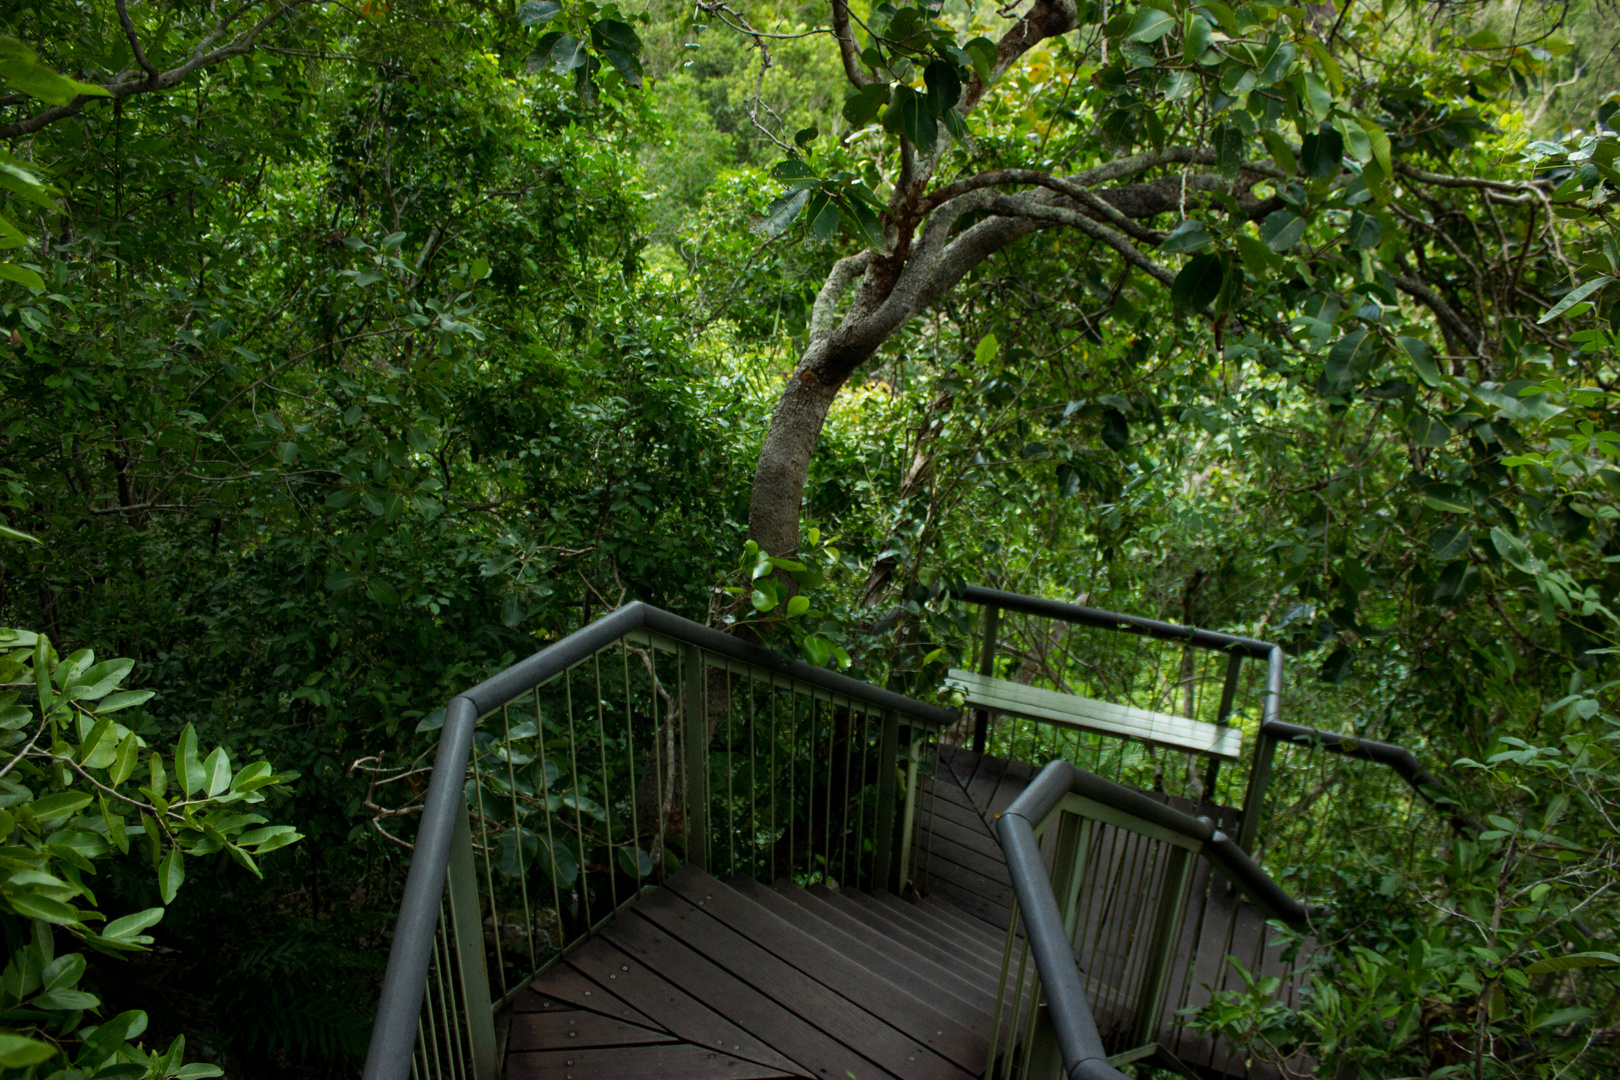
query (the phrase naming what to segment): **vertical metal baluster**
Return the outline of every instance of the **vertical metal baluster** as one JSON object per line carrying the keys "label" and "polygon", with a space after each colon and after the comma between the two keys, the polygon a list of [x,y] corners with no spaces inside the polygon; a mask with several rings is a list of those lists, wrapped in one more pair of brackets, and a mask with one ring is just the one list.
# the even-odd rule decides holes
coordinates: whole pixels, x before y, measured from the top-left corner
{"label": "vertical metal baluster", "polygon": [[787,688],[789,709],[789,744],[788,748],[789,768],[789,785],[790,791],[787,812],[788,850],[788,864],[786,872],[790,879],[797,873],[795,825],[798,805],[796,799],[797,771],[797,736],[798,732],[797,713],[797,692],[790,682]]}
{"label": "vertical metal baluster", "polygon": [[652,728],[654,741],[654,752],[652,756],[655,768],[654,780],[656,803],[656,819],[653,825],[655,832],[649,857],[656,859],[653,871],[656,878],[662,878],[663,872],[666,833],[664,775],[675,757],[673,743],[675,738],[673,706],[660,721],[658,708],[661,697],[659,689],[662,685],[657,674],[657,647],[650,635],[648,654],[651,679]]}
{"label": "vertical metal baluster", "polygon": [[[629,798],[632,821],[631,841],[632,845],[632,858],[635,868],[635,884],[638,894],[642,885],[641,859],[638,800],[639,792],[635,770],[635,748],[633,732],[632,694],[628,664],[629,648],[622,638],[619,644],[623,673],[625,712],[626,756],[629,780]],[[649,652],[653,648],[649,637]]]}
{"label": "vertical metal baluster", "polygon": [[500,973],[503,997],[507,990],[506,976],[499,937],[499,908],[493,883],[491,851],[488,839],[487,818],[482,799],[483,791],[479,761],[480,756],[475,747],[470,754],[471,765],[473,773],[476,807],[479,817],[480,838],[483,851],[486,890],[492,920],[496,928],[496,947],[497,963]]}
{"label": "vertical metal baluster", "polygon": [[453,1067],[463,1063],[460,1035],[460,1026],[456,1021],[454,1004],[446,985],[446,973],[449,966],[448,957],[448,946],[445,916],[441,900],[438,930],[434,943],[434,971],[445,1029],[445,1048],[447,1060],[452,1064],[451,1075],[461,1075],[465,1070]]}
{"label": "vertical metal baluster", "polygon": [[614,836],[612,811],[613,793],[606,757],[606,744],[600,662],[600,649],[592,654],[595,696],[593,707],[595,713],[599,754],[600,784],[605,821],[604,825],[607,849],[607,873],[610,889],[611,910],[617,910],[618,904],[616,878]]}
{"label": "vertical metal baluster", "polygon": [[855,795],[853,788],[853,770],[856,744],[855,725],[855,706],[851,700],[843,712],[847,718],[846,727],[845,784],[841,810],[839,879],[841,885],[847,882],[855,884],[850,878],[848,857],[850,836],[849,823],[851,798]]}
{"label": "vertical metal baluster", "polygon": [[428,1064],[424,1047],[426,1036],[425,1028],[419,1014],[418,1021],[418,1038],[410,1059],[412,1080],[423,1080],[427,1072]]}
{"label": "vertical metal baluster", "polygon": [[[857,888],[861,887],[864,851],[867,836],[865,820],[867,779],[870,756],[870,711],[863,706],[861,713],[861,735],[858,745],[860,749],[860,762],[857,771],[859,786],[856,796],[858,803],[857,825],[855,845],[856,859],[854,879]],[[874,888],[868,875],[868,892]],[[874,843],[873,853],[875,857],[876,847]]]}
{"label": "vertical metal baluster", "polygon": [[[476,748],[472,754],[476,798],[479,810],[481,835],[484,840],[486,876],[489,885],[491,921],[493,925],[497,963],[500,977],[501,993],[503,997],[508,991],[500,931],[501,907],[496,901],[492,875],[489,871],[491,860],[487,839],[487,830],[483,821],[482,786],[478,752]],[[518,858],[520,887],[524,884],[523,880],[526,875],[522,866],[521,816],[518,808],[514,772],[511,760],[512,752],[508,706],[503,705],[501,710],[503,725],[503,737],[507,760],[509,793],[512,809],[511,827],[515,832],[515,852]],[[526,923],[525,931],[532,941],[531,927]],[[531,945],[531,974],[535,968]],[[525,918],[528,913],[525,891]]]}
{"label": "vertical metal baluster", "polygon": [[579,877],[580,901],[584,925],[589,928],[593,920],[587,865],[588,861],[585,845],[586,828],[583,822],[583,812],[579,809],[581,779],[577,756],[576,723],[572,698],[572,682],[576,665],[563,673],[563,681],[568,730],[569,760],[572,787],[575,797],[575,812],[577,835],[577,848],[579,855]]}
{"label": "vertical metal baluster", "polygon": [[[546,857],[549,861],[546,875],[550,882],[554,900],[554,915],[557,931],[557,948],[559,953],[567,943],[563,925],[563,912],[557,878],[557,850],[552,823],[553,815],[548,808],[545,813],[547,841]],[[533,690],[537,728],[537,745],[541,767],[542,786],[548,774],[544,730],[540,704],[539,687]],[[545,793],[549,803],[549,787]]]}
{"label": "vertical metal baluster", "polygon": [[757,741],[758,731],[755,669],[747,668],[745,683],[748,706],[748,737],[749,759],[748,790],[748,824],[753,841],[749,875],[757,877],[764,862],[758,809],[759,797],[757,762]]}
{"label": "vertical metal baluster", "polygon": [[1013,1007],[1007,1024],[1008,1036],[1008,1049],[1005,1055],[1002,1073],[1003,1080],[1010,1078],[1019,1046],[1018,1034],[1023,1016],[1023,1005],[1025,998],[1025,976],[1029,953],[1027,936],[1020,947],[1020,955],[1014,987]]}
{"label": "vertical metal baluster", "polygon": [[[826,704],[827,724],[827,750],[825,760],[826,782],[824,786],[824,830],[822,840],[822,883],[827,883],[830,878],[832,866],[832,843],[831,822],[835,725],[830,699]],[[813,691],[811,696],[813,705],[818,701]],[[824,711],[817,707],[818,714]]]}
{"label": "vertical metal baluster", "polygon": [[731,691],[732,674],[729,665],[721,670],[726,690],[726,755],[727,843],[727,876],[736,875],[735,839],[737,827],[734,787],[734,745],[736,737],[736,719],[734,709],[734,696]]}
{"label": "vertical metal baluster", "polygon": [[1001,1021],[1006,999],[1008,974],[1011,966],[1011,957],[1016,939],[1016,929],[1019,918],[1018,899],[1014,896],[1011,901],[1009,923],[1005,938],[999,973],[984,1075],[987,1079],[993,1074],[1002,1025]]}
{"label": "vertical metal baluster", "polygon": [[436,1076],[443,1076],[442,1059],[439,1048],[438,1031],[434,1021],[436,1011],[433,1000],[434,977],[431,967],[425,984],[422,1017],[419,1021],[419,1039],[422,1043],[425,1062],[430,1060]]}
{"label": "vertical metal baluster", "polygon": [[766,673],[766,691],[770,705],[770,765],[768,782],[770,803],[769,862],[767,876],[767,881],[775,881],[778,876],[776,854],[780,840],[778,829],[777,804],[778,770],[777,762],[779,737],[777,728],[778,700],[773,674]]}

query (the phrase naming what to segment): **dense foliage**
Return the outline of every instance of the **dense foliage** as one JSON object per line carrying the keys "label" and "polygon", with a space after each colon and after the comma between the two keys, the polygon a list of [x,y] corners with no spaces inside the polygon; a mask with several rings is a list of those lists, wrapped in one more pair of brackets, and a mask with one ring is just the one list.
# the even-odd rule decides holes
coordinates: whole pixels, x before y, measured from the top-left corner
{"label": "dense foliage", "polygon": [[[620,6],[578,2],[205,5],[42,0],[0,14],[0,624],[23,627],[0,644],[39,689],[6,688],[6,814],[30,854],[7,854],[0,901],[11,966],[0,984],[0,1024],[77,1064],[179,1071],[183,1054],[239,1075],[354,1072],[407,853],[376,825],[370,768],[416,761],[454,691],[628,599],[644,599],[928,696],[968,647],[971,617],[949,586],[971,580],[1272,638],[1292,655],[1286,710],[1321,726],[1404,742],[1442,766],[1481,830],[1393,862],[1329,810],[1358,805],[1360,773],[1282,768],[1278,800],[1315,846],[1276,844],[1272,872],[1357,916],[1326,932],[1317,991],[1291,1011],[1258,988],[1201,1018],[1273,1057],[1304,1051],[1341,1075],[1595,1075],[1616,1064],[1616,771],[1620,438],[1613,423],[1620,300],[1612,9],[1600,0],[1564,5],[1114,3]],[[88,793],[147,782],[147,816],[192,815],[147,844]],[[274,775],[266,821],[201,826],[211,805]],[[0,1069],[49,1073],[34,1051],[6,1042]],[[112,956],[96,946],[149,935],[162,949]],[[209,804],[176,811],[158,776]]]}

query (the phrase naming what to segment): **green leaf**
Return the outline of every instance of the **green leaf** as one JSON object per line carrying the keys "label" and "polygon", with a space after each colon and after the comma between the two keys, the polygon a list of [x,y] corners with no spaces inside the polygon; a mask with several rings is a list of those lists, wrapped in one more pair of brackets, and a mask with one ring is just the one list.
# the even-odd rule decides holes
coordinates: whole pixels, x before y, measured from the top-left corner
{"label": "green leaf", "polygon": [[907,85],[899,85],[894,88],[889,105],[884,114],[884,126],[887,131],[909,140],[920,153],[929,153],[933,150],[937,137],[937,123],[935,117],[928,112],[923,96]]}
{"label": "green leaf", "polygon": [[1411,337],[1401,336],[1396,338],[1396,344],[1411,361],[1416,372],[1421,380],[1430,387],[1439,387],[1442,382],[1442,377],[1434,362],[1431,349],[1424,341]]}
{"label": "green leaf", "polygon": [[1216,128],[1212,136],[1216,159],[1217,170],[1229,180],[1236,179],[1241,169],[1244,150],[1244,135],[1241,129],[1231,124],[1223,124]]}
{"label": "green leaf", "polygon": [[1273,212],[1266,217],[1259,226],[1259,237],[1272,252],[1284,253],[1293,249],[1303,237],[1309,225],[1308,221],[1290,209],[1284,208]]}
{"label": "green leaf", "polygon": [[1385,177],[1393,176],[1392,153],[1392,146],[1390,138],[1380,125],[1371,120],[1358,118],[1357,123],[1368,136],[1374,159]]}
{"label": "green leaf", "polygon": [[69,905],[58,900],[31,892],[16,891],[8,893],[6,898],[17,911],[27,917],[38,919],[57,925],[76,926],[82,924],[82,913]]}
{"label": "green leaf", "polygon": [[1213,239],[1202,222],[1191,219],[1181,221],[1166,237],[1159,249],[1161,253],[1172,254],[1195,252],[1213,244]]}
{"label": "green leaf", "polygon": [[1288,176],[1294,176],[1298,171],[1298,163],[1292,150],[1281,134],[1271,129],[1266,129],[1261,132],[1261,136],[1274,163]]}
{"label": "green leaf", "polygon": [[928,112],[934,116],[943,118],[944,114],[954,108],[961,96],[961,82],[955,65],[936,59],[928,64],[924,71],[924,77],[927,90],[927,100]]}
{"label": "green leaf", "polygon": [[88,792],[78,791],[66,791],[35,800],[30,806],[33,815],[39,822],[47,822],[70,816],[92,803],[92,797]]}
{"label": "green leaf", "polygon": [[33,50],[16,38],[9,35],[0,35],[0,77],[17,91],[52,105],[68,105],[79,95],[106,97],[111,96],[107,90],[59,75],[39,62]]}
{"label": "green leaf", "polygon": [[620,847],[615,852],[617,860],[622,870],[629,876],[638,880],[651,876],[654,866],[650,855],[638,847],[631,849]]}
{"label": "green leaf", "polygon": [[1586,968],[1607,968],[1620,967],[1620,955],[1607,952],[1583,952],[1542,959],[1525,966],[1522,970],[1528,975],[1537,975]]}
{"label": "green leaf", "polygon": [[1173,311],[1182,315],[1199,313],[1217,298],[1223,285],[1226,269],[1225,262],[1216,252],[1205,252],[1192,257],[1177,275],[1171,286],[1171,296]]}
{"label": "green leaf", "polygon": [[[0,262],[0,279],[8,280],[35,290],[43,291],[46,286],[44,280],[35,272],[23,266],[7,262]],[[34,539],[7,528],[6,532],[17,538]]]}
{"label": "green leaf", "polygon": [[556,17],[561,12],[561,5],[553,0],[528,0],[518,8],[517,16],[518,22],[524,26],[533,26],[544,25]]}
{"label": "green leaf", "polygon": [[1472,537],[1465,528],[1454,526],[1447,526],[1437,529],[1430,539],[1430,556],[1437,562],[1449,562],[1467,552],[1472,544]]}
{"label": "green leaf", "polygon": [[206,774],[198,756],[197,736],[193,725],[188,723],[183,730],[176,744],[175,765],[182,792],[188,798],[206,785]]}
{"label": "green leaf", "polygon": [[171,846],[159,864],[158,877],[161,896],[165,905],[171,904],[183,883],[185,874],[183,864],[183,857],[178,846]]}
{"label": "green leaf", "polygon": [[149,690],[123,691],[105,697],[96,704],[94,711],[98,716],[143,704],[154,696],[156,692]]}
{"label": "green leaf", "polygon": [[778,601],[774,593],[768,592],[762,588],[755,588],[751,594],[751,601],[755,609],[761,612],[768,612],[777,606]]}
{"label": "green leaf", "polygon": [[230,787],[231,771],[229,760],[224,747],[217,747],[208,757],[203,765],[207,778],[207,793],[209,797],[215,797],[225,792]]}
{"label": "green leaf", "polygon": [[142,931],[160,922],[165,915],[165,907],[154,907],[111,921],[101,932],[101,936],[106,939],[128,941],[140,944],[150,943],[150,937],[143,941]]}
{"label": "green leaf", "polygon": [[970,40],[963,48],[970,58],[975,73],[982,84],[989,85],[991,75],[998,60],[998,50],[994,41],[982,36]]}
{"label": "green leaf", "polygon": [[1328,385],[1328,393],[1332,396],[1344,396],[1350,393],[1361,383],[1370,368],[1371,360],[1380,339],[1374,334],[1366,330],[1357,330],[1344,335],[1331,348],[1324,365],[1324,371]]}
{"label": "green leaf", "polygon": [[1340,644],[1328,657],[1322,665],[1319,674],[1322,681],[1335,685],[1341,685],[1349,674],[1354,660],[1354,652]]}
{"label": "green leaf", "polygon": [[1352,217],[1345,235],[1347,244],[1354,250],[1365,250],[1377,247],[1381,240],[1382,228],[1379,218],[1356,210]]}
{"label": "green leaf", "polygon": [[1503,559],[1516,568],[1527,573],[1533,572],[1532,553],[1530,548],[1519,538],[1498,527],[1493,527],[1490,533],[1492,544]]}
{"label": "green leaf", "polygon": [[982,367],[987,367],[993,363],[999,353],[999,341],[994,333],[989,333],[984,336],[975,348],[974,356],[976,364]]}
{"label": "green leaf", "polygon": [[890,102],[890,87],[884,83],[871,83],[847,93],[842,112],[844,118],[856,129],[863,127],[875,120],[884,106]]}
{"label": "green leaf", "polygon": [[1212,30],[1211,24],[1194,10],[1189,9],[1184,17],[1183,38],[1183,59],[1187,62],[1195,62],[1210,45]]}
{"label": "green leaf", "polygon": [[110,772],[110,783],[114,788],[125,782],[132,776],[137,765],[140,746],[140,740],[132,731],[123,737],[118,747],[116,756]]}
{"label": "green leaf", "polygon": [[1344,150],[1344,141],[1342,136],[1331,124],[1323,123],[1316,134],[1306,135],[1303,140],[1301,162],[1306,175],[1314,179],[1323,179],[1336,175],[1341,167]]}
{"label": "green leaf", "polygon": [[570,34],[564,33],[555,40],[549,54],[549,62],[553,71],[560,75],[585,66],[588,59],[584,42]]}
{"label": "green leaf", "polygon": [[1609,276],[1600,276],[1573,289],[1563,297],[1537,321],[1538,326],[1562,315],[1575,305],[1603,288],[1616,279]]}
{"label": "green leaf", "polygon": [[883,250],[887,242],[881,222],[871,208],[859,201],[852,200],[847,208],[859,227],[869,246],[878,251]]}
{"label": "green leaf", "polygon": [[1406,425],[1415,445],[1427,448],[1443,447],[1451,436],[1451,429],[1441,420],[1420,412],[1414,414]]}
{"label": "green leaf", "polygon": [[8,1068],[21,1069],[47,1061],[57,1053],[57,1048],[49,1043],[8,1032],[0,1031],[0,1065]]}
{"label": "green leaf", "polygon": [[790,618],[798,617],[810,609],[810,599],[801,595],[796,595],[790,599],[785,609],[786,616]]}
{"label": "green leaf", "polygon": [[1158,9],[1144,6],[1137,13],[1127,34],[1128,40],[1144,42],[1155,42],[1176,28],[1176,20],[1174,16]]}
{"label": "green leaf", "polygon": [[766,208],[765,214],[755,226],[755,230],[771,237],[777,236],[784,232],[800,214],[809,200],[811,192],[807,189],[800,189],[774,199]]}

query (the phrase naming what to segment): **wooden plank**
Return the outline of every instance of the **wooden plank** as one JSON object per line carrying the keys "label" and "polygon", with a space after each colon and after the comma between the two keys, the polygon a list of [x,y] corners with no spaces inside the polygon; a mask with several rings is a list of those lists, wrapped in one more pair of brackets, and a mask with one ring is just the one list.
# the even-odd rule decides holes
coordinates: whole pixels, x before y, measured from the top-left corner
{"label": "wooden plank", "polygon": [[[657,1023],[632,1007],[626,1002],[566,963],[559,963],[539,976],[531,984],[531,990],[543,996],[575,1007],[594,1011],[621,1021],[647,1028],[660,1028]],[[603,947],[592,944],[586,946],[584,951]]]}
{"label": "wooden plank", "polygon": [[586,1050],[513,1053],[507,1057],[504,1073],[505,1080],[626,1080],[633,1077],[656,1077],[662,1080],[773,1080],[790,1075],[740,1058],[687,1044],[671,1044]]}
{"label": "wooden plank", "polygon": [[[732,886],[757,903],[921,1001],[933,1003],[967,1029],[983,1036],[989,1032],[990,1015],[969,1001],[972,994],[956,976],[919,956],[900,949],[877,950],[824,916],[825,906],[791,884],[782,893],[751,879],[740,879]],[[785,893],[794,889],[811,903],[798,904]]]}
{"label": "wooden plank", "polygon": [[920,933],[914,928],[898,923],[880,909],[867,905],[858,894],[829,892],[818,886],[811,888],[811,893],[840,908],[892,940],[955,972],[972,985],[983,987],[987,993],[993,993],[995,974],[986,975],[983,965],[963,955],[953,942],[943,941]]}
{"label": "wooden plank", "polygon": [[926,896],[916,901],[920,905],[962,926],[969,932],[977,934],[989,942],[999,952],[1004,941],[1005,925],[997,927],[937,896]]}
{"label": "wooden plank", "polygon": [[790,883],[779,883],[772,891],[798,906],[833,930],[858,943],[867,956],[884,956],[913,969],[952,996],[966,1002],[988,1018],[993,1007],[993,995],[991,991],[964,977],[956,971],[906,947],[847,912]]}
{"label": "wooden plank", "polygon": [[575,1010],[570,1012],[528,1013],[515,1015],[510,1031],[507,1047],[509,1053],[515,1052],[560,1049],[568,1050],[599,1047],[671,1042],[676,1041],[669,1033],[632,1025],[593,1012]]}
{"label": "wooden plank", "polygon": [[992,843],[997,843],[991,830],[977,810],[969,806],[958,804],[945,799],[938,799],[926,813],[919,815],[919,834],[926,835],[928,822],[931,817],[940,823],[948,822],[962,829],[981,834]]}
{"label": "wooden plank", "polygon": [[577,1007],[569,1003],[552,998],[529,989],[521,992],[514,998],[510,1007],[512,1012],[516,1014],[530,1012],[561,1011],[572,1011]]}
{"label": "wooden plank", "polygon": [[930,893],[939,895],[984,921],[994,924],[998,922],[1003,926],[1007,925],[1011,916],[1010,909],[959,887],[944,879],[939,879],[930,883]]}
{"label": "wooden plank", "polygon": [[953,826],[949,829],[937,829],[928,846],[944,858],[1003,884],[1010,885],[1010,878],[1000,847],[991,842],[992,853],[984,851],[984,845],[976,843],[972,834]]}
{"label": "wooden plank", "polygon": [[[988,1039],[964,1026],[970,1015],[952,1015],[877,974],[870,967],[850,959],[743,894],[688,866],[668,880],[665,885],[692,904],[702,903],[707,914],[802,973],[971,1073],[983,1071],[988,1053]],[[964,1014],[975,1011],[964,1005],[958,1012]]]}
{"label": "wooden plank", "polygon": [[706,910],[712,899],[688,903],[669,890],[660,890],[645,897],[635,908],[636,914],[682,942],[821,1031],[904,1080],[975,1080],[971,1074],[956,1066],[919,1041],[883,1021],[733,930],[719,915]]}
{"label": "wooden plank", "polygon": [[617,918],[601,932],[616,945],[737,1025],[791,1060],[806,1074],[832,1080],[846,1080],[849,1073],[863,1080],[873,1076],[889,1077],[894,1075],[832,1037],[667,932],[639,915],[639,906]]}
{"label": "wooden plank", "polygon": [[869,893],[871,900],[894,913],[897,918],[912,922],[928,930],[931,935],[941,939],[954,941],[966,951],[997,964],[1000,958],[1000,946],[977,934],[965,933],[961,927],[948,922],[933,911],[913,902],[907,901],[888,893]]}
{"label": "wooden plank", "polygon": [[953,668],[947,678],[965,688],[969,704],[1074,728],[1232,759],[1242,756],[1242,736],[1238,728],[1212,724],[1174,715],[1043,689]]}
{"label": "wooden plank", "polygon": [[568,960],[599,986],[610,985],[631,1004],[655,1020],[657,1026],[688,1042],[740,1056],[777,1071],[810,1074],[766,1043],[728,1020],[696,998],[659,976],[636,959],[599,937],[572,955]]}
{"label": "wooden plank", "polygon": [[1005,878],[999,880],[960,865],[949,857],[950,853],[943,845],[934,851],[935,858],[930,862],[929,871],[931,877],[947,880],[961,888],[972,891],[988,900],[1010,908],[1013,896],[1011,885]]}

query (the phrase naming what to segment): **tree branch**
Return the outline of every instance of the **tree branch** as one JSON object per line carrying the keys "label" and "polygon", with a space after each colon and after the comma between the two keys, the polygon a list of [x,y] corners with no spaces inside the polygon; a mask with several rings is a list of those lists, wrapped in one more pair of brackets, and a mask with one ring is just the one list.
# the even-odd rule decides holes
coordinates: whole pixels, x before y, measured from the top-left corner
{"label": "tree branch", "polygon": [[127,10],[127,0],[116,0],[116,8],[123,31],[131,47],[134,58],[139,65],[148,75],[147,84],[151,85],[161,78],[161,73],[145,54]]}
{"label": "tree branch", "polygon": [[858,88],[877,81],[863,69],[859,57],[859,51],[850,24],[850,18],[847,0],[831,0],[833,34],[838,43],[844,71],[849,82]]}
{"label": "tree branch", "polygon": [[1094,220],[1080,211],[1060,206],[1039,203],[1013,196],[1002,195],[995,198],[990,207],[991,212],[1006,217],[1022,217],[1044,222],[1070,226],[1115,249],[1129,262],[1167,286],[1173,282],[1175,275],[1137,250],[1127,237],[1118,231]]}

